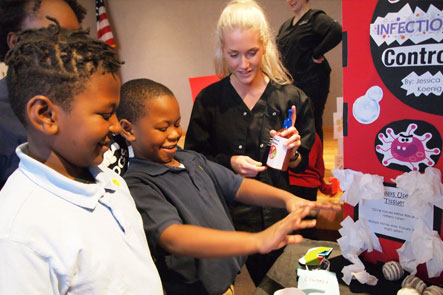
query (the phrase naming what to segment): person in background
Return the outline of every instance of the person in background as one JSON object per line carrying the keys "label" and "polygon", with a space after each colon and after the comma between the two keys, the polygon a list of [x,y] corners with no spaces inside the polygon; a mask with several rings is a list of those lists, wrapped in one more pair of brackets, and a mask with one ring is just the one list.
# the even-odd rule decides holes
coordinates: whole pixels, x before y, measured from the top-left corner
{"label": "person in background", "polygon": [[[315,221],[300,221],[314,207],[324,209],[337,209],[337,206],[306,201],[287,192],[249,178],[243,178],[225,167],[208,160],[202,155],[193,151],[178,149],[178,143],[182,134],[179,105],[173,93],[166,86],[148,79],[136,79],[124,83],[121,88],[120,103],[117,114],[123,129],[121,133],[131,145],[135,156],[131,158],[129,167],[124,176],[139,211],[143,217],[145,232],[167,295],[186,294],[230,294],[235,277],[240,271],[244,262],[244,256],[253,253],[265,253],[302,240],[302,236],[289,234],[294,230],[315,225]],[[271,207],[279,207],[293,213],[263,231],[257,233],[235,232],[226,204],[234,200],[246,203]]]}
{"label": "person in background", "polygon": [[[25,29],[34,29],[46,26],[50,23],[46,16],[49,16],[57,19],[61,26],[68,29],[79,29],[81,22],[85,16],[86,10],[75,0],[0,0],[0,61],[3,62],[7,51],[15,45],[18,32]],[[9,176],[18,166],[19,160],[15,152],[16,147],[20,144],[26,141],[26,134],[25,129],[13,112],[8,99],[8,92],[6,84],[6,78],[0,79],[0,184],[0,188],[2,187]]]}
{"label": "person in background", "polygon": [[288,69],[294,80],[294,85],[300,88],[307,94],[310,99],[315,121],[315,129],[323,143],[323,123],[322,118],[330,86],[330,75],[331,69],[324,55],[339,44],[342,39],[342,28],[340,24],[331,18],[323,11],[314,9],[310,9],[309,0],[286,0],[290,8],[293,12],[294,16],[284,22],[280,28],[276,40],[278,48],[282,56],[284,66]]}
{"label": "person in background", "polygon": [[99,167],[112,135],[122,130],[115,114],[119,103],[120,81],[117,74],[120,64],[112,47],[103,42],[90,38],[87,31],[69,31],[60,27],[56,20],[52,18],[55,23],[45,28],[24,31],[18,35],[16,43],[6,56],[7,71],[7,83],[12,109],[25,127],[28,142],[21,145],[16,149],[21,164],[8,179],[0,193],[0,294],[144,294],[163,295],[160,277],[152,260],[144,231],[141,217],[125,182],[120,176],[109,169]]}
{"label": "person in background", "polygon": [[310,153],[309,156],[309,163],[307,168],[301,173],[294,173],[289,170],[289,179],[291,187],[291,192],[297,196],[301,196],[305,199],[312,201],[317,201],[317,194],[319,189],[326,194],[332,194],[332,190],[331,185],[326,184],[324,180],[324,174],[325,168],[323,159],[322,154],[322,146],[321,141],[318,135],[316,135],[316,138]]}
{"label": "person in background", "polygon": [[[296,106],[296,117],[295,126],[289,128],[283,132],[282,136],[289,136],[287,146],[291,154],[289,165],[290,169],[296,172],[303,171],[308,164],[308,155],[315,138],[314,123],[308,97],[298,88],[292,85],[292,81],[279,59],[279,54],[266,17],[261,7],[253,0],[230,1],[221,13],[216,30],[216,46],[215,63],[217,75],[223,79],[202,90],[196,98],[193,108],[185,140],[185,148],[202,153],[210,160],[225,166],[241,176],[255,179],[278,188],[289,191],[289,183],[288,172],[265,167],[270,147],[270,141],[276,130],[281,129],[290,108]],[[287,211],[283,209],[246,205],[234,201],[229,207],[236,229],[240,231],[258,232],[263,230],[287,215]],[[266,255],[256,254],[249,256],[246,265],[253,281],[258,285],[281,251],[274,251]]]}

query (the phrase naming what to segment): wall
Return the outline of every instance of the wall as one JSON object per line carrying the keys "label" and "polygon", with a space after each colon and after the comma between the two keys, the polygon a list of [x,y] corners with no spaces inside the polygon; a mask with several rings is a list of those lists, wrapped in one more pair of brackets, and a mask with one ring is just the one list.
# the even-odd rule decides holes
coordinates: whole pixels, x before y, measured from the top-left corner
{"label": "wall", "polygon": [[[213,34],[220,13],[227,1],[223,0],[169,0],[165,1],[151,0],[106,0],[106,7],[118,48],[120,57],[125,63],[121,71],[122,82],[137,78],[149,78],[165,84],[174,92],[180,103],[183,129],[187,129],[192,106],[192,100],[188,78],[197,76],[210,75],[214,74],[213,63]],[[332,114],[335,110],[335,97],[342,96],[342,58],[340,45],[326,55],[332,67],[331,89],[324,117],[324,125],[332,125]],[[282,22],[293,15],[285,0],[259,0],[267,13],[272,28],[276,33]],[[328,13],[331,17],[341,22],[341,0],[311,0],[311,7],[322,9]],[[82,26],[91,28],[91,35],[96,36],[95,11],[95,1],[89,0],[79,0],[89,11]]]}

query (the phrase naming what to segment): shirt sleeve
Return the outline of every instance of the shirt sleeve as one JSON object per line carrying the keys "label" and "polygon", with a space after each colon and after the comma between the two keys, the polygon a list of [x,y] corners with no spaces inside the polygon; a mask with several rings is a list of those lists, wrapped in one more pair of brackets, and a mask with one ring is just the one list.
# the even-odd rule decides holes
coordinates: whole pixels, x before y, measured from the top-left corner
{"label": "shirt sleeve", "polygon": [[135,201],[137,208],[141,215],[143,220],[143,225],[147,239],[152,250],[155,250],[160,236],[166,228],[173,224],[184,224],[175,206],[169,202],[162,192],[159,189],[144,182],[138,178],[131,177],[125,179],[130,189],[131,194]]}
{"label": "shirt sleeve", "polygon": [[341,42],[342,38],[342,28],[340,24],[336,21],[324,13],[317,13],[315,19],[313,23],[313,28],[316,33],[322,37],[321,42],[314,48],[313,53],[313,58],[317,59],[319,58],[335,47]]}
{"label": "shirt sleeve", "polygon": [[26,245],[21,243],[9,240],[4,240],[0,239],[0,251],[1,255],[0,264],[0,294],[59,294],[62,292],[58,288],[58,280],[50,266],[50,262]]}
{"label": "shirt sleeve", "polygon": [[185,140],[185,149],[196,151],[206,156],[208,159],[226,167],[231,169],[230,156],[223,153],[217,152],[218,150],[214,145],[214,141],[212,137],[214,126],[214,117],[213,113],[215,112],[216,104],[214,103],[215,99],[211,99],[211,92],[206,88],[199,93],[194,103],[188,128]]}
{"label": "shirt sleeve", "polygon": [[223,195],[225,200],[230,204],[234,200],[237,193],[243,180],[243,178],[235,173],[229,169],[223,166],[211,161],[207,161],[207,166],[209,170],[208,172],[213,175],[210,177],[216,182],[215,185],[218,185]]}

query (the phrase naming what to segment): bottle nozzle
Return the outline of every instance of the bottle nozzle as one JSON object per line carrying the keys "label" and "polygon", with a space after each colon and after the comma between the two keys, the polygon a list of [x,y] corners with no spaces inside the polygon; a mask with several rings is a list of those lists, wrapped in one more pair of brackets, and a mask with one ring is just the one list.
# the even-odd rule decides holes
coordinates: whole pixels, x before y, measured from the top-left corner
{"label": "bottle nozzle", "polygon": [[283,127],[283,128],[287,129],[291,127],[292,125],[292,119],[291,121],[292,113],[292,108],[288,110],[288,117],[284,120]]}

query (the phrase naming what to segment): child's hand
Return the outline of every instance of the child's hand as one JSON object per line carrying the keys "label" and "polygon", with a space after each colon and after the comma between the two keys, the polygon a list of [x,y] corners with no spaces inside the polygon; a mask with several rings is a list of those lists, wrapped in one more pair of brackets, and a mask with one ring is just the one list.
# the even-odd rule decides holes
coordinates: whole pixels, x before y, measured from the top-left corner
{"label": "child's hand", "polygon": [[273,250],[281,248],[288,244],[300,243],[304,238],[300,235],[289,235],[294,231],[300,229],[315,227],[316,223],[316,220],[302,220],[311,210],[313,206],[309,205],[303,208],[299,208],[286,217],[265,230],[254,235],[257,240],[257,252],[263,254],[271,252]]}
{"label": "child's hand", "polygon": [[263,171],[266,170],[266,166],[263,166],[261,162],[256,161],[249,157],[249,156],[238,155],[236,156],[232,156],[231,159],[231,166],[234,171],[238,174],[244,177],[248,177],[251,178],[255,177],[258,173]]}
{"label": "child's hand", "polygon": [[317,211],[319,210],[323,211],[324,210],[333,211],[338,212],[336,211],[341,211],[342,209],[341,205],[328,202],[325,202],[311,201],[298,197],[294,195],[294,196],[286,201],[286,207],[288,211],[288,212],[292,212],[296,211],[300,208],[303,208],[307,206],[312,206],[313,209]]}

